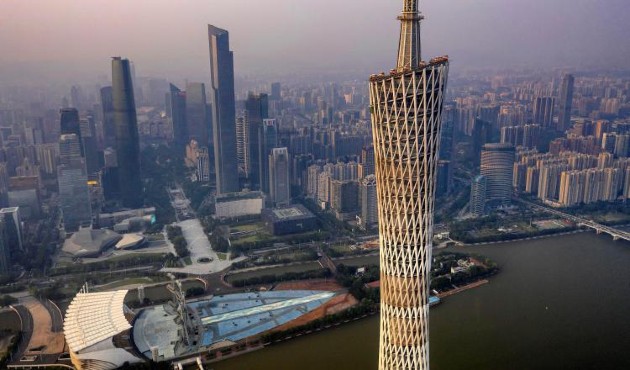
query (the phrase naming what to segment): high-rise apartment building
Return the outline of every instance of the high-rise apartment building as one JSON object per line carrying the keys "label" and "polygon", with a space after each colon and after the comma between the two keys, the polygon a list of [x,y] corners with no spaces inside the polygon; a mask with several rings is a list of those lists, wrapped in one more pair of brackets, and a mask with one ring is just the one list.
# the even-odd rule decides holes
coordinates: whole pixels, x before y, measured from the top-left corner
{"label": "high-rise apartment building", "polygon": [[290,163],[288,149],[284,147],[282,148],[274,148],[268,158],[270,171],[270,199],[274,207],[280,207],[290,205],[290,184],[289,173]]}
{"label": "high-rise apartment building", "polygon": [[118,160],[118,183],[122,206],[130,208],[140,208],[143,204],[143,199],[140,169],[140,156],[139,137],[133,87],[130,68],[129,60],[118,57],[114,57],[112,61],[112,91],[115,129],[116,133],[116,149]]}
{"label": "high-rise apartment building", "polygon": [[367,145],[362,149],[361,154],[361,161],[359,173],[359,177],[362,178],[375,174],[374,150],[374,145]]}
{"label": "high-rise apartment building", "polygon": [[557,127],[556,126],[557,131],[564,131],[570,127],[574,85],[574,76],[570,74],[565,74],[563,77],[559,100],[559,113]]}
{"label": "high-rise apartment building", "polygon": [[229,33],[225,30],[209,25],[208,27],[211,75],[213,140],[214,144],[216,179],[217,193],[230,193],[239,191],[238,166],[236,143],[236,121],[234,79],[234,67],[233,54],[229,46]]}
{"label": "high-rise apartment building", "polygon": [[528,148],[534,148],[538,145],[541,134],[542,133],[541,126],[536,124],[530,124],[532,125],[510,126],[505,126],[501,128],[501,143],[509,143],[516,147],[521,146]]}
{"label": "high-rise apartment building", "polygon": [[504,205],[510,203],[513,192],[513,171],[515,155],[515,148],[510,144],[505,144],[496,143],[492,144],[486,144],[483,148],[481,155],[481,173],[487,180],[487,186],[486,197],[487,201],[493,205]]}
{"label": "high-rise apartment building", "polygon": [[318,191],[319,176],[322,172],[322,169],[320,165],[312,165],[307,168],[307,187],[306,194],[309,198],[313,199],[317,199]]}
{"label": "high-rise apartment building", "polygon": [[555,98],[551,97],[537,97],[534,102],[534,123],[542,126],[543,127],[551,127],[553,123],[553,116],[554,112]]}
{"label": "high-rise apartment building", "polygon": [[359,184],[357,181],[349,180],[331,180],[330,185],[330,206],[339,221],[345,221],[354,220],[360,211],[359,195]]}
{"label": "high-rise apartment building", "polygon": [[429,328],[428,324],[430,267],[431,260],[435,181],[437,166],[443,103],[449,63],[447,57],[435,58],[426,63],[421,60],[420,22],[423,17],[418,11],[418,0],[405,0],[402,14],[399,18],[401,25],[397,66],[390,74],[373,75],[370,79],[370,107],[375,153],[375,163],[378,194],[380,245],[381,293],[379,363],[379,370],[405,369],[410,370],[429,369]]}

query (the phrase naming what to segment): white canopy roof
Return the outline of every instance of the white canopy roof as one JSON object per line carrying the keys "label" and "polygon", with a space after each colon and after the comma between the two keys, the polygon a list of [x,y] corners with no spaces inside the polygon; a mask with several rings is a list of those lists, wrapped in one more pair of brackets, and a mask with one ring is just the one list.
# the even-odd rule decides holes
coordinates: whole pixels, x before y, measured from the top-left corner
{"label": "white canopy roof", "polygon": [[128,292],[127,290],[118,290],[120,291],[95,293],[78,293],[68,308],[64,322],[64,333],[70,350],[76,353],[110,338],[122,332],[131,328],[131,326],[125,317],[124,312],[124,299]]}

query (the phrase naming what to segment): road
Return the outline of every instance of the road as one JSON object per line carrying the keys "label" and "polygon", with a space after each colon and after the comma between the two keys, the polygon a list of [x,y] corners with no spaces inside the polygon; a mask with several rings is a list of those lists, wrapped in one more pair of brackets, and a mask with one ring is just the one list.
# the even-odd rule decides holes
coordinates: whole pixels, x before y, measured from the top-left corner
{"label": "road", "polygon": [[520,202],[526,204],[533,208],[565,219],[575,223],[579,226],[581,225],[595,230],[598,234],[603,233],[611,235],[616,240],[623,240],[630,241],[630,232],[623,231],[618,229],[597,223],[594,221],[562,212],[558,210],[547,207],[534,203],[523,200],[524,199],[514,198]]}

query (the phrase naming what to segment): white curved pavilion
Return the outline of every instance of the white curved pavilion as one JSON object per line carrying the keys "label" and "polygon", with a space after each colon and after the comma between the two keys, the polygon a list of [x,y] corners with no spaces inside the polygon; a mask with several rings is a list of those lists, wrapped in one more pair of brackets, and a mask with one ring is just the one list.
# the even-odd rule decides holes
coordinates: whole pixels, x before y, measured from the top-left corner
{"label": "white curved pavilion", "polygon": [[68,308],[64,322],[64,334],[69,348],[72,361],[76,369],[93,369],[100,370],[115,369],[121,366],[126,362],[131,363],[141,362],[141,360],[122,348],[117,348],[112,340],[115,336],[128,330],[132,327],[125,317],[124,299],[128,292],[126,289],[112,292],[88,293],[82,290],[73,300]]}

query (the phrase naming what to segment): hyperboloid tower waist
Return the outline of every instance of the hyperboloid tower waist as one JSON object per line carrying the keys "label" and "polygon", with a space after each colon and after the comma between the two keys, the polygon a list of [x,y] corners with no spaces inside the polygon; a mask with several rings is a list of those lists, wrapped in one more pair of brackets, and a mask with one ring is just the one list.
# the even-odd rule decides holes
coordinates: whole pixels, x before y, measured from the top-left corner
{"label": "hyperboloid tower waist", "polygon": [[381,279],[381,307],[379,361],[379,370],[429,370],[429,292],[435,189],[443,100],[446,87],[448,68],[448,57],[438,57],[424,63],[421,58],[420,21],[424,18],[418,11],[418,0],[404,0],[404,8],[400,17],[401,29],[397,66],[388,74],[373,75],[370,79],[370,96],[375,155],[379,215]]}

